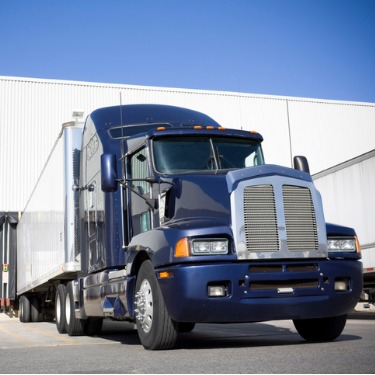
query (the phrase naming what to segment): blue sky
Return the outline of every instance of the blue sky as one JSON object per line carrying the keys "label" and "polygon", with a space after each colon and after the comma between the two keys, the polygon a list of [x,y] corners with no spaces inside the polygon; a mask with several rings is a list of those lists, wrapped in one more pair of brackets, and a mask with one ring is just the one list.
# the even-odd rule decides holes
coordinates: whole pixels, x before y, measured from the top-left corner
{"label": "blue sky", "polygon": [[0,0],[0,75],[25,77],[84,81],[242,92],[250,93],[341,100],[375,102],[375,0]]}

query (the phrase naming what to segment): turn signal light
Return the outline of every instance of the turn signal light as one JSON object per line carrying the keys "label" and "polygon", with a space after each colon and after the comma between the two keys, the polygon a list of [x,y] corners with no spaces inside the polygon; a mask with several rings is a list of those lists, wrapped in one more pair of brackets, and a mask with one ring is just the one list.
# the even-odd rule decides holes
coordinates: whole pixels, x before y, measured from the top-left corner
{"label": "turn signal light", "polygon": [[190,255],[188,239],[185,237],[186,238],[181,238],[177,243],[175,249],[175,257],[179,258],[183,257],[187,257]]}
{"label": "turn signal light", "polygon": [[161,279],[172,278],[174,277],[174,273],[171,271],[163,271],[159,272],[159,278]]}
{"label": "turn signal light", "polygon": [[356,245],[357,253],[361,253],[361,248],[358,237],[356,236],[355,235],[355,239]]}

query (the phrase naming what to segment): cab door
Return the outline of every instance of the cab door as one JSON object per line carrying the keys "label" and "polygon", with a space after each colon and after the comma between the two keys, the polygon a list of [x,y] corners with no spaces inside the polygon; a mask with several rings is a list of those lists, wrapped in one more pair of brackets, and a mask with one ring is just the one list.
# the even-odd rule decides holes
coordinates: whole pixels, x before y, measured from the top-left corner
{"label": "cab door", "polygon": [[85,234],[84,242],[87,249],[87,259],[85,259],[88,272],[93,272],[104,268],[106,264],[105,249],[105,232],[104,209],[104,194],[101,190],[100,157],[102,150],[97,134],[94,134],[84,149],[85,171],[85,186],[83,190],[84,198]]}

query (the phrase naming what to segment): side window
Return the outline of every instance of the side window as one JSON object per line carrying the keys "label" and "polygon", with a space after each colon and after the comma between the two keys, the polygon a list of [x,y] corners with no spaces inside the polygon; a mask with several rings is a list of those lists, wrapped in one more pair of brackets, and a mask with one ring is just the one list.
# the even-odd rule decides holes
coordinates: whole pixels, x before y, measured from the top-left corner
{"label": "side window", "polygon": [[[146,149],[143,149],[131,156],[130,162],[131,174],[131,179],[145,179],[148,175],[148,167]],[[140,195],[149,196],[150,192],[150,184],[144,181],[133,181],[132,186],[138,190],[142,194]]]}
{"label": "side window", "polygon": [[[148,206],[143,199],[136,194],[130,191],[128,191],[131,208],[132,235],[133,236],[151,229],[151,214]],[[148,157],[145,147],[131,156],[129,161],[130,169],[130,179],[144,179],[149,176],[148,167]],[[149,183],[145,181],[132,181],[130,186],[145,198],[149,198],[151,193],[151,188]]]}

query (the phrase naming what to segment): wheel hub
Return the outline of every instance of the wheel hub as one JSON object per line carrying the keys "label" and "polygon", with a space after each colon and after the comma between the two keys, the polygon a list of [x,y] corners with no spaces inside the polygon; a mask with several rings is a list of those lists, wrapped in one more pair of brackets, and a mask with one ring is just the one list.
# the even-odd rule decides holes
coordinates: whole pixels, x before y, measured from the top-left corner
{"label": "wheel hub", "polygon": [[151,286],[147,279],[143,280],[139,289],[135,296],[135,316],[137,320],[145,333],[149,332],[151,329],[153,318],[153,298]]}

